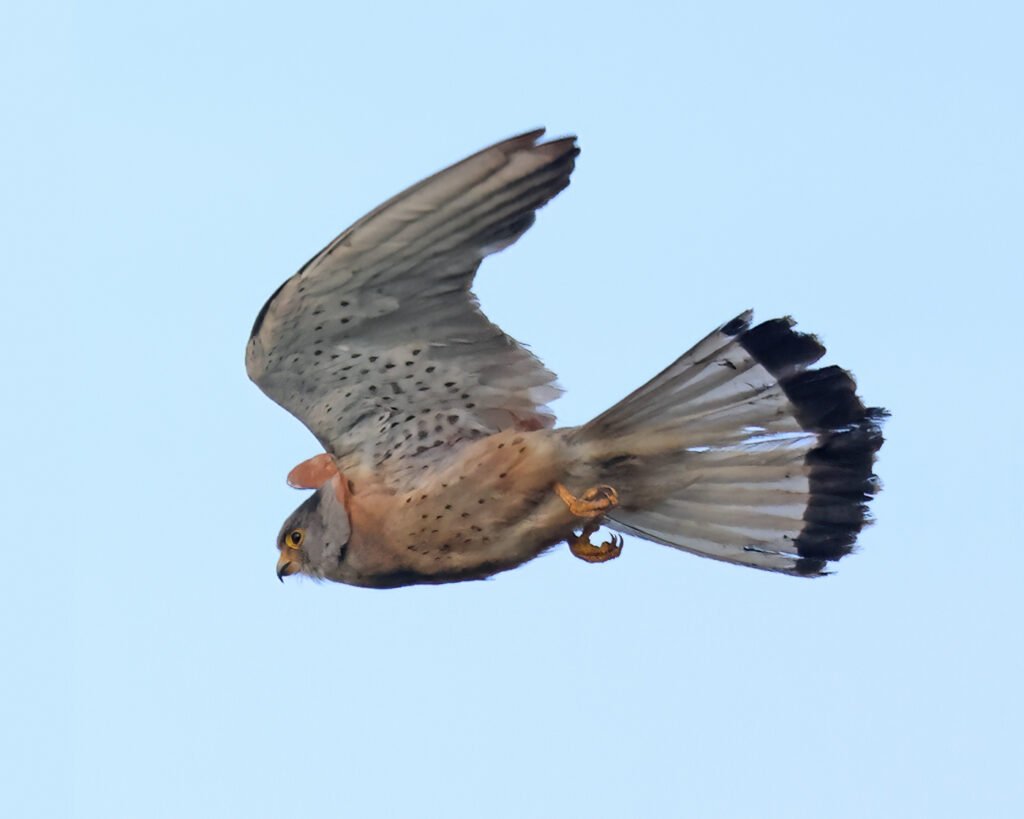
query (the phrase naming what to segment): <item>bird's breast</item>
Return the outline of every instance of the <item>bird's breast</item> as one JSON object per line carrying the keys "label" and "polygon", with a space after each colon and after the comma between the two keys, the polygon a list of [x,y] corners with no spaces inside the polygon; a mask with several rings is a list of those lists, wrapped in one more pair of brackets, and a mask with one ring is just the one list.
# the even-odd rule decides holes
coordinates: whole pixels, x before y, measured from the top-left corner
{"label": "bird's breast", "polygon": [[440,578],[465,579],[484,577],[527,561],[567,534],[574,520],[552,490],[555,482],[563,479],[567,469],[567,450],[559,435],[549,430],[526,432],[511,430],[456,447],[450,459],[427,469],[413,487],[400,492],[358,488],[348,501],[352,530],[348,558],[367,572],[387,573],[404,570],[435,579],[418,582],[442,582]]}

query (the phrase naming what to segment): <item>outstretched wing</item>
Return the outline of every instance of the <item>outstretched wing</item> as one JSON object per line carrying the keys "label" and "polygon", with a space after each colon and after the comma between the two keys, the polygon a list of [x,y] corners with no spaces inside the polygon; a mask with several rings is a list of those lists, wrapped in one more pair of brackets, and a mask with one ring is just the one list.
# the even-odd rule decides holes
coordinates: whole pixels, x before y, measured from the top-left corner
{"label": "outstretched wing", "polygon": [[395,476],[420,468],[416,460],[429,450],[517,426],[536,428],[553,426],[554,417],[544,405],[559,394],[554,375],[533,355],[485,317],[469,288],[482,258],[515,242],[534,223],[535,211],[567,186],[578,150],[574,136],[538,144],[542,129],[496,144],[416,184],[372,211],[335,239],[274,293],[255,320],[246,355],[247,374],[267,395],[305,423],[343,470],[365,465]]}

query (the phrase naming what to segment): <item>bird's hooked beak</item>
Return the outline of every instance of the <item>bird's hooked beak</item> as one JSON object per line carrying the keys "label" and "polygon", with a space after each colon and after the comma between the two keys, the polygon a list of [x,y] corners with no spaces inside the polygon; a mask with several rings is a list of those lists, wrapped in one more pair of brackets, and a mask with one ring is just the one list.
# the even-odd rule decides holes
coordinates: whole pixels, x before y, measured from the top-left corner
{"label": "bird's hooked beak", "polygon": [[282,549],[279,559],[277,563],[276,572],[278,579],[283,583],[284,577],[298,572],[298,567],[296,563],[289,555],[287,549]]}

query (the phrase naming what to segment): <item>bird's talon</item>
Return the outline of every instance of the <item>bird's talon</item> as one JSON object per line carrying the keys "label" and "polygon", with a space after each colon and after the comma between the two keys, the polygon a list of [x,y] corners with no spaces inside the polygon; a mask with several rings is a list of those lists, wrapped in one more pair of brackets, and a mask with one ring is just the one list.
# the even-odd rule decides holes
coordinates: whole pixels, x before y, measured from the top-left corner
{"label": "bird's talon", "polygon": [[585,526],[580,535],[572,535],[567,541],[573,555],[589,563],[601,563],[619,557],[622,550],[623,540],[621,536],[614,534],[610,535],[610,540],[598,545],[591,544],[589,540],[590,535],[599,528],[599,524],[592,523]]}
{"label": "bird's talon", "polygon": [[554,489],[559,498],[565,503],[572,514],[578,517],[592,518],[603,514],[618,504],[619,500],[617,492],[611,485],[600,485],[588,488],[579,498],[571,494],[565,486],[560,483],[556,483]]}

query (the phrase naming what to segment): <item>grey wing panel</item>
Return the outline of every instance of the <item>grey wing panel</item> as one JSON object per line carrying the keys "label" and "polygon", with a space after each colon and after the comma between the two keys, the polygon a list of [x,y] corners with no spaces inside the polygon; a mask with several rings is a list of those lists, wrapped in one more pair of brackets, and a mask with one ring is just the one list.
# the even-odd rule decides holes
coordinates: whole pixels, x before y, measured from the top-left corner
{"label": "grey wing panel", "polygon": [[535,427],[554,423],[544,404],[559,394],[552,374],[534,356],[484,317],[469,289],[481,258],[514,242],[532,223],[535,211],[566,186],[578,151],[571,137],[537,145],[539,131],[491,147],[399,194],[346,230],[277,291],[258,316],[247,351],[248,375],[274,400],[296,415],[340,461],[382,463],[408,458],[440,444],[491,433],[516,424]]}

